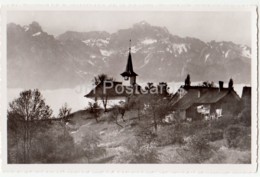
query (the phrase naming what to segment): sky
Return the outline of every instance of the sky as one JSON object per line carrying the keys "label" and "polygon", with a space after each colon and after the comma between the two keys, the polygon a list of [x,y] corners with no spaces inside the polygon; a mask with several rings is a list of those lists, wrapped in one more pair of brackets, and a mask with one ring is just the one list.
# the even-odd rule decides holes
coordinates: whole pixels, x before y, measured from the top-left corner
{"label": "sky", "polygon": [[159,26],[166,27],[171,34],[180,36],[181,37],[193,37],[201,39],[203,41],[208,42],[212,40],[219,41],[231,41],[238,44],[243,44],[251,46],[251,13],[246,11],[214,11],[216,12],[208,11],[203,12],[201,11],[150,11],[9,11],[7,17],[7,23],[13,22],[22,25],[27,25],[36,20],[42,27],[44,31],[56,36],[67,31],[76,31],[83,32],[99,30],[100,31],[106,31],[110,33],[113,33],[120,29],[130,28],[134,24],[144,20],[145,21],[154,26]]}

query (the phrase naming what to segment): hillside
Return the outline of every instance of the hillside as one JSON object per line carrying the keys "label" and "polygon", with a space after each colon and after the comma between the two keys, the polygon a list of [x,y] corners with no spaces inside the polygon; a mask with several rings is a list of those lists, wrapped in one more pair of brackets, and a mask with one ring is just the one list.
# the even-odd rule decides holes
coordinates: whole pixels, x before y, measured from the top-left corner
{"label": "hillside", "polygon": [[[141,146],[135,144],[139,137],[138,133],[145,133],[144,129],[140,130],[140,126],[145,124],[146,126],[149,124],[145,117],[141,117],[141,120],[137,120],[137,111],[127,111],[123,121],[122,119],[118,118],[118,123],[122,126],[119,126],[113,122],[108,121],[110,113],[106,113],[100,117],[98,123],[94,120],[90,114],[80,110],[78,113],[73,114],[70,118],[70,122],[67,127],[76,144],[80,145],[86,136],[91,136],[88,134],[94,134],[100,137],[99,147],[106,149],[106,154],[95,158],[91,159],[90,163],[131,163],[135,156],[146,156],[138,153],[149,153],[149,146],[153,147],[153,149],[158,155],[158,159],[157,163],[171,163],[175,164],[182,163],[199,163],[187,158],[187,155],[182,154],[182,151],[189,153],[190,152],[185,150],[186,146],[191,139],[195,131],[196,135],[201,133],[207,131],[207,123],[203,122],[183,123],[181,127],[185,126],[189,127],[189,131],[182,129],[181,134],[175,133],[177,129],[176,126],[170,125],[160,125],[158,131],[158,135],[152,138],[154,142],[147,147],[145,145]],[[229,148],[225,139],[220,138],[215,140],[211,141],[209,145],[213,152],[203,163],[213,164],[218,163],[228,163],[235,164],[248,163],[250,160],[250,151],[247,149]],[[221,124],[218,122],[227,122],[227,120],[220,120],[217,122],[212,122],[214,128],[213,128],[212,132],[220,131],[215,126]],[[89,163],[86,157],[82,156],[74,161],[78,163]],[[184,142],[181,143],[175,140],[180,136],[184,136]],[[224,129],[229,125],[225,125],[219,129]],[[245,146],[249,144],[243,140]],[[143,148],[148,148],[144,152]],[[145,137],[150,138],[147,134]],[[151,164],[155,162],[147,162]]]}
{"label": "hillside", "polygon": [[131,28],[118,30],[117,32],[110,34],[104,31],[78,32],[72,31],[68,31],[56,37],[44,31],[36,21],[27,26],[22,26],[17,24],[11,23],[7,25],[7,54],[8,88],[38,88],[43,89],[72,88],[78,85],[90,82],[95,75],[102,73],[106,73],[116,78],[120,78],[119,74],[124,70],[129,46],[130,37],[132,41],[132,52],[135,71],[139,74],[138,81],[151,81],[155,82],[164,81],[168,82],[177,81],[183,81],[188,72],[192,77],[192,81],[210,80],[215,81],[222,80],[227,81],[231,76],[236,83],[250,83],[251,59],[251,49],[247,46],[224,41],[217,42],[213,41],[207,43],[195,38],[188,37],[184,38],[171,34],[166,27],[153,26],[143,21],[133,25]]}

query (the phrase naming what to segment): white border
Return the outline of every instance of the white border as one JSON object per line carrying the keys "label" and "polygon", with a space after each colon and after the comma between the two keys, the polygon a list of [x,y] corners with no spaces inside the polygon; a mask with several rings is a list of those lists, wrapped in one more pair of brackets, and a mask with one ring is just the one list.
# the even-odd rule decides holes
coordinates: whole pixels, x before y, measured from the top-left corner
{"label": "white border", "polygon": [[[257,97],[258,75],[257,68],[258,70],[257,49],[257,32],[256,23],[257,19],[256,6],[250,5],[236,5],[238,6],[230,5],[195,5],[197,6],[189,5],[148,5],[144,6],[136,5],[127,6],[125,5],[119,6],[115,5],[109,6],[90,6],[78,5],[40,6],[36,5],[28,6],[19,5],[15,6],[3,6],[1,12],[2,20],[1,29],[2,53],[0,66],[2,67],[1,72],[0,98],[1,102],[1,114],[2,152],[2,166],[4,171],[39,172],[176,172],[178,173],[183,172],[188,173],[192,172],[201,173],[199,172],[216,173],[231,172],[236,173],[255,172],[257,168],[257,134]],[[252,11],[252,43],[251,47],[252,51],[252,76],[251,80],[252,88],[252,152],[252,164],[248,165],[249,164],[31,164],[27,165],[21,164],[18,165],[14,164],[7,164],[7,152],[6,121],[7,99],[7,95],[6,62],[6,15],[7,11],[11,11],[14,10],[24,10],[28,11],[33,10],[46,10],[55,11],[59,10],[66,11],[86,11],[84,10],[93,11],[99,10],[114,11]]]}

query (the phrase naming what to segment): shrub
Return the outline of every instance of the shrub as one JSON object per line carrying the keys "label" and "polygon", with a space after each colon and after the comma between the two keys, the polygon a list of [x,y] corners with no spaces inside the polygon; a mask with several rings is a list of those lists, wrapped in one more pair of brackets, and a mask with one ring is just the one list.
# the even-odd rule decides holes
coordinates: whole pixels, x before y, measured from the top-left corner
{"label": "shrub", "polygon": [[146,126],[148,125],[144,122],[146,121],[140,121],[139,124],[134,127],[135,136],[133,136],[126,141],[120,149],[119,151],[119,155],[115,157],[116,164],[117,163],[158,163],[159,161],[159,155],[156,149],[156,147],[154,141],[157,135],[152,131],[152,127]]}
{"label": "shrub", "polygon": [[104,156],[106,153],[106,149],[102,147],[99,146],[101,140],[97,133],[93,131],[89,130],[90,131],[86,132],[85,136],[84,136],[80,145],[83,149],[84,156],[87,157],[88,160],[90,160],[94,158],[99,158],[97,157]]}
{"label": "shrub", "polygon": [[135,137],[137,141],[137,142],[141,142],[138,144],[140,145],[140,143],[144,144],[150,144],[154,142],[156,137],[157,137],[157,134],[152,131],[151,128],[146,128],[144,124],[146,122],[142,121],[144,122],[140,122],[137,127],[136,125],[135,132]]}
{"label": "shrub", "polygon": [[212,130],[208,131],[204,133],[205,137],[210,141],[215,141],[223,139],[223,134],[224,134],[223,130],[219,129],[214,129]]}
{"label": "shrub", "polygon": [[74,143],[74,141],[70,134],[66,131],[64,133],[63,128],[62,128],[58,125],[51,125],[54,127],[49,128],[49,129],[39,133],[37,133],[36,138],[33,142],[34,146],[32,148],[32,162],[35,163],[67,163],[75,160],[76,159],[80,156],[79,151]]}
{"label": "shrub", "polygon": [[158,146],[163,146],[173,144],[184,144],[184,139],[182,133],[180,131],[176,131],[174,128],[174,126],[167,126],[169,125],[165,126],[161,129],[158,131],[157,136],[155,140]]}
{"label": "shrub", "polygon": [[208,150],[209,148],[209,143],[207,138],[202,135],[197,135],[199,136],[193,136],[191,140],[188,144],[188,147],[195,152],[197,152],[201,155],[203,152]]}
{"label": "shrub", "polygon": [[104,121],[111,122],[113,120],[112,117],[112,113],[110,112],[105,112],[101,114],[99,118],[99,121]]}
{"label": "shrub", "polygon": [[181,132],[182,130],[185,136],[186,134],[187,136],[196,134],[208,128],[208,126],[209,122],[207,121],[193,121],[195,122],[187,123],[181,123],[181,128],[179,128]]}
{"label": "shrub", "polygon": [[242,111],[238,116],[239,120],[246,126],[251,126],[251,109],[250,108],[246,108],[242,110]]}
{"label": "shrub", "polygon": [[131,163],[158,163],[159,161],[158,153],[155,147],[156,146],[150,145],[144,145],[140,146],[136,146],[131,148],[132,158],[130,162]]}
{"label": "shrub", "polygon": [[251,136],[247,135],[243,136],[239,139],[237,146],[240,150],[249,150],[250,152],[251,148]]}
{"label": "shrub", "polygon": [[217,120],[212,120],[211,123],[211,128],[214,129],[218,129],[222,130],[226,129],[229,125],[233,125],[238,123],[238,120],[236,119],[232,116],[224,116],[219,119]]}
{"label": "shrub", "polygon": [[86,107],[86,111],[87,111],[91,114],[93,114],[91,115],[95,118],[96,122],[98,122],[98,118],[101,113],[101,109],[102,110],[100,106],[99,106],[97,102],[91,103],[92,102],[87,103],[89,104],[87,108]]}
{"label": "shrub", "polygon": [[241,142],[243,142],[241,138],[244,138],[242,137],[247,136],[246,133],[246,127],[239,125],[230,125],[230,126],[226,128],[224,134],[224,138],[226,139],[228,147],[233,148],[239,148],[237,147],[241,146]]}
{"label": "shrub", "polygon": [[177,150],[177,153],[179,153],[179,155],[185,159],[185,162],[190,163],[201,163],[210,158],[213,154],[213,153],[210,147],[208,139],[202,134],[198,134],[200,135],[196,135],[192,136],[192,137],[185,147],[182,148]]}
{"label": "shrub", "polygon": [[119,163],[159,163],[159,154],[156,149],[156,148],[153,143],[150,144],[144,143],[134,138],[132,139],[130,139],[124,146],[124,150],[119,153],[121,154],[116,157],[116,162]]}
{"label": "shrub", "polygon": [[219,164],[223,163],[221,164],[225,163],[226,158],[226,154],[222,151],[218,151],[215,153],[214,154],[208,161],[207,159],[207,163],[215,164]]}

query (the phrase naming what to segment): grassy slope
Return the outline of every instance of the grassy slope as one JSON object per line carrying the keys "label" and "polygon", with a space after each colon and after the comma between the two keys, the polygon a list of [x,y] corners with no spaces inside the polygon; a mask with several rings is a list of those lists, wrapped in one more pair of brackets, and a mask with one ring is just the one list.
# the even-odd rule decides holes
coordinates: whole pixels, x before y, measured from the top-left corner
{"label": "grassy slope", "polygon": [[[74,139],[76,143],[80,143],[85,134],[90,130],[95,132],[100,135],[101,141],[100,146],[105,147],[107,151],[106,156],[97,159],[93,159],[92,163],[116,163],[115,157],[120,158],[120,154],[125,152],[125,144],[129,143],[131,139],[135,138],[134,133],[136,129],[132,126],[133,118],[137,116],[135,112],[127,112],[125,115],[125,122],[119,118],[118,120],[119,124],[123,126],[123,128],[112,122],[108,122],[103,120],[97,123],[95,119],[91,119],[91,115],[83,111],[78,112],[73,114],[71,118],[71,121],[68,125],[70,132]],[[241,151],[234,149],[228,149],[224,139],[219,141],[211,142],[210,144],[215,150],[215,155],[203,163],[250,163],[250,151]],[[176,149],[180,148],[180,145],[168,145],[158,147],[159,156],[161,163],[184,163],[185,160],[177,153]],[[84,158],[76,160],[79,163],[85,163],[88,161]]]}

